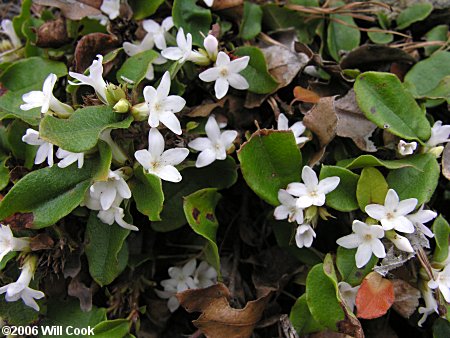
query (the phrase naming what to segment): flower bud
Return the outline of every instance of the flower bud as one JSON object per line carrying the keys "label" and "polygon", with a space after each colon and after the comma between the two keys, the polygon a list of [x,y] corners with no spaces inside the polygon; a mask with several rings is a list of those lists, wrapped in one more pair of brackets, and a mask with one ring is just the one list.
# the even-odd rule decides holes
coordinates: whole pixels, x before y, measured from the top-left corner
{"label": "flower bud", "polygon": [[149,115],[149,111],[146,103],[144,102],[135,105],[131,107],[131,113],[135,121],[144,121],[148,119]]}
{"label": "flower bud", "polygon": [[311,224],[314,228],[317,224],[319,215],[317,206],[313,206],[315,205],[311,206],[306,209],[305,210],[304,223],[306,223]]}
{"label": "flower bud", "polygon": [[432,154],[437,158],[439,158],[441,155],[444,149],[444,147],[442,146],[436,146],[438,147],[434,147],[428,150],[428,152]]}
{"label": "flower bud", "polygon": [[218,51],[218,41],[213,35],[209,34],[204,40],[204,46],[207,54],[209,58],[212,62],[215,62],[217,57]]}
{"label": "flower bud", "polygon": [[385,232],[385,235],[399,250],[411,253],[415,252],[409,241],[407,238],[397,234],[394,230],[390,230]]}
{"label": "flower bud", "polygon": [[122,88],[119,86],[114,85],[116,84],[109,83],[106,88],[106,98],[108,102],[109,105],[114,106],[119,100],[124,99],[126,98],[126,94]]}
{"label": "flower bud", "polygon": [[128,112],[131,106],[130,102],[127,99],[123,98],[122,98],[115,104],[113,108],[115,112],[120,113],[124,113]]}

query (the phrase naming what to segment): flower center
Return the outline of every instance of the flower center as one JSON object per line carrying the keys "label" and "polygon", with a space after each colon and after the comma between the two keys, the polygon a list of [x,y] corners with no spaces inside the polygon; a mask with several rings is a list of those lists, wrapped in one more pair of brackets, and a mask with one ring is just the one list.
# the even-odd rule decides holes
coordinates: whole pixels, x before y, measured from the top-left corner
{"label": "flower center", "polygon": [[160,102],[156,102],[153,107],[156,112],[158,112],[162,110],[163,106]]}
{"label": "flower center", "polygon": [[222,68],[219,73],[221,73],[219,74],[223,77],[227,77],[229,74],[229,73],[227,68]]}
{"label": "flower center", "polygon": [[315,189],[309,192],[310,197],[313,197],[314,198],[318,196],[318,194],[317,189]]}
{"label": "flower center", "polygon": [[396,217],[395,216],[394,212],[389,212],[386,214],[386,218],[389,220],[391,220]]}
{"label": "flower center", "polygon": [[368,234],[364,235],[364,240],[366,240],[367,241],[372,240],[372,235],[371,234]]}

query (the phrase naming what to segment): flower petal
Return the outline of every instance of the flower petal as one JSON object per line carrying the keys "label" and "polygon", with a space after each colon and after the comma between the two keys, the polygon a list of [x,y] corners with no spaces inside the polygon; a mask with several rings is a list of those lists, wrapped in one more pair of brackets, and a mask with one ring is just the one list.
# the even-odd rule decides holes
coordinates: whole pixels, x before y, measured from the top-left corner
{"label": "flower petal", "polygon": [[184,55],[184,53],[180,48],[176,47],[169,47],[161,51],[161,54],[164,58],[175,61],[180,60]]}
{"label": "flower petal", "polygon": [[389,210],[396,209],[399,203],[399,198],[397,193],[393,189],[389,189],[385,198],[385,207],[391,209]]}
{"label": "flower petal", "polygon": [[337,240],[336,242],[338,245],[343,247],[349,249],[357,248],[361,243],[362,242],[361,237],[356,234],[351,234],[346,236],[345,236],[338,239]]}
{"label": "flower petal", "polygon": [[328,177],[324,179],[321,180],[318,185],[318,192],[325,194],[326,194],[336,189],[340,182],[340,178],[336,176],[332,176],[334,177]]}
{"label": "flower petal", "polygon": [[212,148],[212,144],[208,137],[199,137],[189,142],[188,145],[191,148],[197,151],[202,151],[208,148]]}
{"label": "flower petal", "polygon": [[398,218],[397,216],[393,222],[394,224],[394,229],[401,232],[406,233],[413,233],[415,229],[413,224],[410,220],[403,216],[399,216]]}
{"label": "flower petal", "polygon": [[308,193],[305,184],[296,182],[294,182],[289,184],[288,185],[286,191],[290,194],[297,197],[307,195]]}
{"label": "flower petal", "polygon": [[211,115],[208,119],[208,120],[205,126],[205,131],[208,137],[212,142],[213,143],[215,143],[220,140],[221,134],[219,126],[216,120],[214,115]]}
{"label": "flower petal", "polygon": [[379,258],[384,258],[386,255],[385,249],[383,244],[382,243],[379,239],[372,239],[370,243],[371,243],[371,249],[375,256]]}
{"label": "flower petal", "polygon": [[221,51],[221,52],[218,53],[216,61],[216,66],[220,67],[229,65],[230,63],[230,58],[226,53]]}
{"label": "flower petal", "polygon": [[214,86],[216,98],[219,99],[223,98],[227,93],[229,88],[229,84],[227,80],[223,78],[219,77],[216,81]]}
{"label": "flower petal", "polygon": [[214,67],[207,69],[199,74],[199,78],[203,81],[205,82],[209,82],[216,81],[220,76],[219,71],[220,73],[219,68],[215,67]]}
{"label": "flower petal", "polygon": [[185,148],[173,148],[175,149],[170,149],[163,152],[161,156],[161,162],[168,165],[177,165],[184,161],[185,159],[189,154],[189,150]]}
{"label": "flower petal", "polygon": [[249,56],[244,56],[242,57],[241,57],[232,61],[231,62],[229,68],[231,72],[238,73],[246,68],[248,65],[250,58]]}
{"label": "flower petal", "polygon": [[396,213],[398,215],[402,215],[404,216],[408,214],[412,211],[414,210],[417,205],[418,201],[416,198],[408,198],[410,199],[406,199],[399,202]]}
{"label": "flower petal", "polygon": [[164,101],[164,108],[173,112],[176,113],[182,110],[186,103],[185,99],[179,96],[173,95],[167,97]]}
{"label": "flower petal", "polygon": [[230,86],[236,89],[241,90],[245,90],[249,88],[249,84],[248,82],[242,75],[238,74],[233,74],[233,73],[228,75],[227,80],[228,81]]}
{"label": "flower petal", "polygon": [[166,71],[163,76],[157,89],[157,99],[160,101],[164,100],[168,96],[170,91],[171,83],[170,73],[167,71]]}
{"label": "flower petal", "polygon": [[377,220],[379,220],[383,219],[386,215],[386,210],[384,206],[377,204],[370,204],[365,207],[365,212],[371,217]]}
{"label": "flower petal", "polygon": [[151,167],[152,157],[149,151],[144,149],[142,150],[140,150],[136,151],[134,155],[137,161],[142,165],[144,169],[148,170]]}
{"label": "flower petal", "polygon": [[175,114],[173,112],[169,111],[164,111],[160,116],[159,118],[162,123],[175,134],[180,135],[182,134],[181,126],[179,121]]}
{"label": "flower petal", "polygon": [[286,114],[280,113],[278,117],[277,124],[277,130],[287,130],[289,129],[288,122],[288,118],[284,115]]}
{"label": "flower petal", "polygon": [[167,165],[158,170],[157,175],[158,176],[163,180],[176,183],[180,182],[182,179],[182,177],[178,170],[173,166],[171,165]]}
{"label": "flower petal", "polygon": [[306,187],[308,187],[316,188],[319,182],[316,174],[313,169],[308,166],[304,166],[302,170],[302,175],[301,173],[302,180]]}
{"label": "flower petal", "polygon": [[211,149],[205,149],[199,154],[197,159],[196,162],[196,167],[199,168],[207,166],[212,163],[216,160],[215,152]]}
{"label": "flower petal", "polygon": [[358,248],[355,257],[356,265],[359,269],[366,265],[369,261],[372,255],[371,245],[367,242],[363,242]]}
{"label": "flower petal", "polygon": [[149,134],[148,138],[149,142],[149,152],[151,155],[153,159],[159,159],[164,150],[165,143],[162,135],[158,130],[157,128],[151,128]]}

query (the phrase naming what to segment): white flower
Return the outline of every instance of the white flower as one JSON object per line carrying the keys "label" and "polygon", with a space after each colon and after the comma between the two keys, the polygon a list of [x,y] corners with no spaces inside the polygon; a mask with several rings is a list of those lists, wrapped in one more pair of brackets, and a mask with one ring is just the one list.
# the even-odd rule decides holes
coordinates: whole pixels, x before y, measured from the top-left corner
{"label": "white flower", "polygon": [[205,288],[211,286],[215,284],[217,280],[217,273],[215,269],[206,262],[202,261],[196,269],[193,276],[194,282],[197,288]]}
{"label": "white flower", "polygon": [[29,237],[15,238],[8,224],[7,226],[0,224],[0,263],[6,255],[10,252],[15,251],[24,251],[29,249]]}
{"label": "white flower", "polygon": [[444,269],[442,271],[436,272],[437,275],[435,279],[433,279],[428,282],[428,286],[432,289],[433,289],[439,288],[439,292],[440,291],[444,297],[444,298],[447,303],[450,303],[450,265],[446,265]]}
{"label": "white flower", "polygon": [[30,128],[26,130],[26,134],[22,137],[22,141],[28,144],[32,145],[39,146],[36,155],[34,163],[37,164],[41,164],[47,159],[48,166],[52,167],[54,162],[53,159],[53,144],[47,142],[40,138],[39,132]]}
{"label": "white flower", "polygon": [[419,321],[418,322],[418,326],[422,328],[422,325],[426,320],[428,316],[434,312],[438,314],[439,314],[437,301],[436,300],[433,294],[433,292],[430,288],[426,287],[426,290],[422,290],[422,296],[425,302],[425,307],[420,307],[418,308],[418,312],[423,315]]}
{"label": "white flower", "polygon": [[430,221],[436,217],[437,213],[431,210],[423,210],[424,206],[423,204],[421,207],[416,213],[407,215],[406,217],[414,224],[416,228],[420,231],[426,236],[430,237],[430,238],[434,237],[434,235],[432,231],[426,226],[423,224]]}
{"label": "white flower", "polygon": [[[120,169],[115,171],[109,171],[108,177],[107,181],[100,181],[96,182],[90,187],[90,191],[89,198],[91,198],[99,201],[101,206],[102,210],[108,210],[113,204],[115,200],[117,195],[124,199],[128,199],[131,197],[131,193],[130,189],[125,181],[121,175]],[[86,205],[92,202],[88,201],[87,200]]]}
{"label": "white flower", "polygon": [[12,21],[8,19],[3,19],[1,22],[1,28],[2,28],[1,32],[7,35],[14,48],[20,48],[22,44],[20,39],[17,35],[14,29]]}
{"label": "white flower", "polygon": [[404,140],[400,140],[397,147],[399,153],[404,156],[413,154],[417,147],[417,142],[405,142]]}
{"label": "white flower", "polygon": [[299,248],[307,247],[311,246],[313,241],[316,236],[316,234],[311,225],[307,224],[302,224],[297,227],[295,238],[296,243]]}
{"label": "white flower", "polygon": [[62,168],[66,168],[67,167],[73,163],[77,162],[78,167],[80,170],[83,166],[84,162],[84,153],[75,153],[64,150],[61,148],[59,148],[56,153],[56,155],[59,159],[63,160],[58,163],[58,167]]}
{"label": "white flower", "polygon": [[223,98],[227,93],[230,86],[236,89],[244,90],[249,88],[249,85],[246,79],[238,73],[246,68],[249,62],[250,58],[246,56],[230,61],[230,57],[224,52],[218,52],[217,59],[214,67],[208,69],[199,74],[200,79],[205,82],[210,82],[215,81],[215,94],[218,100],[219,99]]}
{"label": "white flower", "polygon": [[288,120],[286,116],[282,113],[280,115],[279,113],[277,128],[279,130],[290,130],[293,132],[296,142],[296,144],[300,144],[305,142],[309,140],[309,138],[307,137],[299,137],[305,132],[306,128],[301,121],[299,121],[295,123],[290,127],[288,125]]}
{"label": "white flower", "polygon": [[407,199],[400,202],[396,191],[390,188],[386,196],[384,205],[374,204],[370,204],[365,207],[365,212],[371,217],[380,221],[384,230],[389,230],[394,229],[401,232],[408,233],[414,233],[414,224],[406,217],[410,212],[414,210],[417,204],[418,200],[414,198]]}
{"label": "white flower", "polygon": [[120,0],[103,0],[100,10],[109,16],[110,20],[112,20],[118,17],[120,13]]}
{"label": "white flower", "polygon": [[42,91],[33,91],[23,94],[22,98],[25,104],[20,105],[20,109],[25,110],[29,110],[34,108],[41,107],[41,113],[44,114],[50,110],[58,113],[67,114],[71,114],[73,111],[72,107],[59,101],[57,98],[55,98],[52,92],[55,84],[57,80],[57,76],[52,73],[47,76],[44,82]]}
{"label": "white flower", "polygon": [[6,293],[5,298],[6,302],[11,302],[16,301],[21,298],[26,305],[32,308],[37,311],[39,311],[39,307],[35,300],[36,299],[40,299],[45,296],[43,292],[29,288],[29,283],[33,277],[36,263],[34,259],[27,259],[22,268],[21,274],[16,282],[8,284],[4,286],[0,287],[0,294]]}
{"label": "white flower", "polygon": [[143,21],[143,27],[153,38],[157,48],[161,50],[166,49],[167,45],[166,40],[169,35],[168,32],[174,25],[172,17],[171,16],[164,19],[160,25],[155,21],[150,19]]}
{"label": "white flower", "polygon": [[274,211],[274,215],[275,219],[279,220],[288,219],[289,222],[294,222],[295,220],[298,224],[302,224],[304,219],[303,210],[304,209],[297,207],[296,201],[298,200],[291,195],[285,190],[281,189],[278,192],[278,199],[281,205],[277,206]]}
{"label": "white flower", "polygon": [[214,2],[214,0],[203,0],[205,4],[209,7],[212,7]]}
{"label": "white flower", "polygon": [[339,294],[340,293],[342,299],[348,308],[353,312],[355,307],[356,301],[356,296],[358,291],[360,287],[360,285],[353,287],[349,284],[346,282],[342,281],[338,283]]}
{"label": "white flower", "polygon": [[180,304],[176,296],[176,290],[169,290],[169,286],[168,288],[164,290],[165,291],[154,289],[155,293],[161,298],[164,299],[168,299],[167,306],[170,312],[172,313],[176,311],[179,308]]}
{"label": "white flower", "polygon": [[109,209],[105,210],[99,210],[97,216],[102,222],[106,224],[111,225],[115,222],[123,228],[128,229],[134,231],[140,230],[135,226],[126,222],[123,218],[124,218],[124,210],[120,206],[123,199],[117,194],[116,197]]}
{"label": "white flower", "polygon": [[177,47],[170,47],[163,49],[161,53],[164,58],[182,63],[186,61],[191,61],[196,59],[198,52],[193,52],[192,47],[192,36],[189,32],[185,37],[183,27],[180,27],[176,37]]}
{"label": "white flower", "polygon": [[335,176],[326,178],[319,182],[317,175],[310,167],[304,166],[302,170],[302,179],[303,183],[293,182],[288,185],[286,191],[292,195],[299,197],[297,201],[297,207],[302,208],[306,208],[313,205],[318,206],[323,206],[326,199],[325,195],[334,190],[338,185],[340,181],[340,178]]}
{"label": "white flower", "polygon": [[195,289],[196,285],[192,276],[194,274],[196,267],[196,259],[192,259],[185,264],[182,268],[176,267],[172,267],[168,269],[168,274],[172,278],[161,281],[161,285],[166,289],[173,290],[174,288],[177,292],[181,292],[190,289]]}
{"label": "white flower", "polygon": [[348,249],[358,248],[355,257],[357,267],[360,268],[366,265],[369,261],[373,253],[377,258],[384,258],[386,255],[385,248],[380,240],[384,235],[384,231],[382,227],[378,225],[367,225],[366,223],[356,220],[353,221],[352,229],[354,233],[340,238],[335,242],[339,245]]}
{"label": "white flower", "polygon": [[70,81],[68,82],[72,85],[87,85],[93,87],[98,97],[105,103],[107,103],[106,92],[106,88],[107,84],[103,78],[103,66],[102,64],[103,60],[103,56],[99,54],[97,57],[98,59],[93,61],[89,69],[89,76],[78,73],[73,72],[69,72],[70,76],[81,82],[77,83]]}
{"label": "white flower", "polygon": [[237,136],[237,131],[229,130],[222,132],[214,116],[212,114],[208,119],[208,120],[205,126],[205,130],[207,137],[200,137],[189,142],[188,146],[193,149],[201,152],[198,157],[196,163],[196,167],[199,168],[207,166],[216,160],[225,160],[227,155],[226,150],[230,148],[234,140]]}
{"label": "white flower", "polygon": [[181,125],[174,113],[176,113],[182,110],[186,103],[186,102],[182,97],[174,95],[169,95],[171,83],[170,74],[166,70],[157,89],[151,86],[146,86],[143,91],[144,98],[149,111],[149,117],[148,122],[152,128],[159,126],[160,122],[177,135],[181,135]]}
{"label": "white flower", "polygon": [[164,151],[164,146],[165,144],[164,139],[160,132],[155,128],[151,128],[148,139],[149,139],[149,146],[148,150],[139,150],[135,152],[135,158],[148,172],[157,176],[166,181],[173,182],[180,182],[183,178],[175,166],[181,163],[189,154],[189,150],[185,148],[175,148]]}
{"label": "white flower", "polygon": [[388,238],[399,250],[404,251],[409,253],[413,253],[414,251],[413,246],[412,248],[411,244],[407,238],[396,233],[391,236],[387,236]]}
{"label": "white flower", "polygon": [[450,133],[450,125],[442,125],[442,121],[436,121],[433,126],[431,130],[431,135],[429,139],[425,144],[429,147],[434,147],[440,144],[446,143],[446,142],[450,141],[449,137]]}
{"label": "white flower", "polygon": [[219,43],[215,36],[214,36],[210,34],[204,39],[204,47],[210,60],[215,61],[217,57],[218,53],[218,47]]}

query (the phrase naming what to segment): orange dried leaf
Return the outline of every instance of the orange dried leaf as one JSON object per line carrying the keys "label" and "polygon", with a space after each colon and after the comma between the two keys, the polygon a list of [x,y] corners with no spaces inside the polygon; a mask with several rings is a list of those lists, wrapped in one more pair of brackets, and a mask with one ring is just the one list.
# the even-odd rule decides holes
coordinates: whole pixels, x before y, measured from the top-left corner
{"label": "orange dried leaf", "polygon": [[310,103],[318,103],[320,99],[320,96],[316,93],[310,90],[303,88],[299,86],[296,86],[293,91],[294,96],[298,102],[299,101]]}
{"label": "orange dried leaf", "polygon": [[372,272],[366,276],[359,289],[356,298],[357,317],[365,319],[371,319],[380,317],[385,314],[394,302],[395,297],[393,284],[376,272]]}

